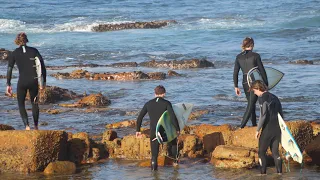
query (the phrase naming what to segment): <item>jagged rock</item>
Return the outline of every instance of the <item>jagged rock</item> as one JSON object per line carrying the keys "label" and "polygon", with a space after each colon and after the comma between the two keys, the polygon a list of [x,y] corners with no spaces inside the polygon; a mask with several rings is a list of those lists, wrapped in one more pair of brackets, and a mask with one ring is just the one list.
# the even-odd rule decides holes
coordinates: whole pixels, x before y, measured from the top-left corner
{"label": "jagged rock", "polygon": [[181,60],[163,61],[156,61],[154,60],[146,62],[143,62],[139,64],[141,66],[157,68],[162,68],[181,69],[197,68],[214,67],[214,64],[211,62],[204,59],[198,60],[200,59],[193,59],[189,60]]}
{"label": "jagged rock", "polygon": [[135,127],[136,125],[136,120],[125,120],[127,121],[116,122],[118,123],[107,124],[106,127],[108,129],[113,129],[125,127]]}
{"label": "jagged rock", "polygon": [[189,120],[194,120],[204,115],[209,113],[209,110],[196,110],[192,111],[189,117]]}
{"label": "jagged rock", "polygon": [[48,164],[55,161],[59,160],[64,161],[67,157],[67,133],[60,131],[35,130],[31,131],[19,131],[16,130],[12,131],[0,131],[0,171],[9,171],[30,172],[43,171]]}
{"label": "jagged rock", "polygon": [[211,134],[215,132],[220,132],[222,136],[222,138],[224,142],[224,144],[231,144],[232,142],[232,134],[233,132],[231,126],[227,124],[218,126],[216,126],[205,124],[200,124],[202,125],[192,127],[193,130],[192,130],[194,134],[198,136],[201,140],[206,135]]}
{"label": "jagged rock", "polygon": [[310,65],[314,64],[312,60],[294,60],[296,61],[291,61],[288,63],[295,64],[310,64]]}
{"label": "jagged rock", "polygon": [[39,99],[39,103],[43,103],[45,104],[50,103],[54,103],[58,101],[65,101],[73,99],[80,97],[82,96],[78,95],[72,91],[54,86],[48,86],[44,89],[46,90],[38,91],[40,92]]}
{"label": "jagged rock", "polygon": [[71,139],[68,140],[68,157],[70,161],[75,163],[78,164],[82,164],[86,162],[89,157],[91,148],[91,145],[88,134],[84,132],[80,132],[80,133],[73,134]]}
{"label": "jagged rock", "polygon": [[0,48],[0,60],[8,60],[8,57],[11,53],[11,51],[7,50],[3,49],[5,48]]}
{"label": "jagged rock", "polygon": [[185,135],[181,135],[178,137],[179,145],[177,146],[182,147],[180,154],[182,157],[187,157],[194,158],[203,157],[203,149],[202,147],[203,145],[201,141],[198,137],[194,135],[184,134]]}
{"label": "jagged rock", "polygon": [[256,129],[258,128],[254,127],[243,127],[245,128],[235,130],[232,136],[232,144],[236,146],[240,146],[250,148],[258,148],[258,141],[255,137]]}
{"label": "jagged rock", "polygon": [[308,156],[310,156],[312,160],[312,163],[317,164],[319,167],[320,165],[320,135],[317,135],[312,142],[308,144],[305,150]]}
{"label": "jagged rock", "polygon": [[11,126],[3,124],[0,124],[0,131],[12,130],[16,130]]}
{"label": "jagged rock", "polygon": [[317,136],[320,132],[320,120],[316,120],[318,121],[313,121],[311,124],[313,128],[313,132],[314,136]]}
{"label": "jagged rock", "polygon": [[130,80],[137,80],[146,79],[150,79],[150,77],[146,74],[140,71],[136,71],[132,72],[128,72],[118,73],[114,73],[94,74],[92,76],[92,80],[115,80],[119,81]]}
{"label": "jagged rock", "polygon": [[97,26],[95,26],[91,29],[96,32],[112,31],[128,29],[143,29],[160,28],[168,25],[171,23],[176,23],[176,21],[172,20],[164,20],[166,21],[161,21],[143,22],[126,23],[116,24],[100,24]]}
{"label": "jagged rock", "polygon": [[312,141],[313,137],[313,131],[312,127],[310,123],[306,121],[290,121],[286,123],[291,133],[299,147],[302,152],[303,152],[306,146]]}
{"label": "jagged rock", "polygon": [[117,133],[116,132],[111,130],[108,130],[103,133],[103,137],[101,142],[104,143],[106,141],[112,141],[117,138]]}
{"label": "jagged rock", "polygon": [[222,133],[220,132],[213,132],[215,133],[207,134],[203,137],[203,147],[204,153],[210,156],[210,154],[214,151],[217,146],[223,145],[225,144]]}
{"label": "jagged rock", "polygon": [[55,161],[57,162],[52,162],[45,168],[44,173],[44,174],[48,175],[57,174],[72,174],[76,172],[76,167],[75,163],[68,161]]}
{"label": "jagged rock", "polygon": [[77,64],[79,65],[74,65],[58,66],[46,66],[46,69],[49,70],[59,70],[67,68],[81,68],[88,67],[92,68],[97,67],[106,67],[106,65],[90,64]]}
{"label": "jagged rock", "polygon": [[157,80],[162,80],[166,79],[166,74],[161,72],[150,72],[152,73],[147,73],[147,75],[148,75],[150,79]]}

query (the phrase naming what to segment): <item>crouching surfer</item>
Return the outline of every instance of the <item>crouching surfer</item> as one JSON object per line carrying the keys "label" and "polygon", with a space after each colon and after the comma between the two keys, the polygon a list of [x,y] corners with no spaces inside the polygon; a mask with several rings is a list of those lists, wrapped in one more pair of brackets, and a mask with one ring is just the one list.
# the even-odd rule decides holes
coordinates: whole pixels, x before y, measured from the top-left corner
{"label": "crouching surfer", "polygon": [[[281,103],[277,97],[271,93],[267,91],[268,88],[262,81],[258,80],[253,82],[250,90],[254,92],[254,94],[258,96],[258,99],[260,107],[260,117],[257,128],[256,134],[256,138],[259,139],[259,149],[258,153],[259,157],[259,162],[261,166],[261,174],[266,174],[266,164],[267,166],[266,154],[268,147],[270,147],[274,161],[277,173],[280,174],[282,173],[282,161],[279,154],[279,144],[281,140],[281,131],[279,126],[278,117],[278,112],[283,117]],[[261,134],[260,133],[260,129],[262,129]],[[260,135],[260,139],[259,136]]]}
{"label": "crouching surfer", "polygon": [[[154,89],[155,94],[155,98],[152,99],[146,103],[145,104],[140,112],[140,113],[137,119],[136,135],[137,139],[141,137],[140,127],[141,128],[143,117],[148,113],[150,120],[150,132],[151,154],[151,168],[153,171],[157,170],[158,166],[157,157],[158,159],[159,149],[159,143],[156,139],[156,129],[157,123],[162,114],[166,111],[168,112],[170,117],[177,132],[179,135],[179,125],[173,110],[172,105],[170,101],[164,99],[166,91],[164,87],[160,85]],[[178,151],[177,146],[177,138],[174,139],[174,140],[168,143],[168,153],[171,158],[176,159]],[[173,165],[177,165],[177,161],[175,161]]]}

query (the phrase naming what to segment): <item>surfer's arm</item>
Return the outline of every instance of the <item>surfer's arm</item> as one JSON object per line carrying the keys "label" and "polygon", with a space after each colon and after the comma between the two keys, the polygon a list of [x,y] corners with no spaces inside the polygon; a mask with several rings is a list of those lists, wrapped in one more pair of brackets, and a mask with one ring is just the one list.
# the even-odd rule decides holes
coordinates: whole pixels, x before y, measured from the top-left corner
{"label": "surfer's arm", "polygon": [[143,118],[146,114],[147,112],[147,108],[146,103],[140,112],[137,119],[137,123],[136,132],[140,132],[140,130],[142,123]]}
{"label": "surfer's arm", "polygon": [[260,72],[263,80],[266,85],[268,86],[268,81],[265,69],[261,60],[261,58],[259,54],[257,57],[257,63],[258,69]]}
{"label": "surfer's arm", "polygon": [[41,70],[43,78],[43,82],[44,82],[43,86],[46,86],[46,70],[45,66],[44,61],[40,53],[37,51],[37,57],[39,58],[41,65]]}
{"label": "surfer's arm", "polygon": [[257,128],[257,132],[259,132],[263,125],[267,117],[267,113],[268,109],[267,106],[267,102],[264,102],[262,106],[259,120]]}
{"label": "surfer's arm", "polygon": [[237,58],[235,61],[235,63],[233,75],[234,87],[237,88],[238,88],[238,76],[240,68],[240,66]]}
{"label": "surfer's arm", "polygon": [[10,56],[9,54],[9,58],[7,72],[7,86],[11,86],[12,71],[15,63],[15,59],[12,53],[11,54]]}
{"label": "surfer's arm", "polygon": [[172,105],[170,102],[167,107],[167,111],[169,112],[169,115],[176,130],[176,131],[180,131],[179,125],[175,114],[173,110]]}

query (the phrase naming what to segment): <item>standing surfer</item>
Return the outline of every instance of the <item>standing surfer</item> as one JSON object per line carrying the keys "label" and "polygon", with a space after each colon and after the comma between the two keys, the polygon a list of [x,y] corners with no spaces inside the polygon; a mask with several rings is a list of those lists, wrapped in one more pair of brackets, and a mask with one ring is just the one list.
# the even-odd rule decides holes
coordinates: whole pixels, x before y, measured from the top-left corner
{"label": "standing surfer", "polygon": [[249,37],[247,37],[243,40],[242,45],[242,49],[243,51],[239,54],[237,56],[235,61],[233,77],[234,84],[235,90],[236,95],[239,96],[241,95],[241,91],[238,87],[238,77],[239,71],[241,68],[243,75],[243,80],[242,82],[244,91],[248,102],[245,114],[244,113],[242,121],[240,127],[240,128],[244,128],[246,125],[250,117],[251,117],[252,125],[256,127],[256,120],[255,105],[257,100],[257,96],[252,92],[249,92],[249,88],[247,80],[247,74],[249,70],[255,67],[257,67],[260,72],[264,82],[268,85],[267,77],[266,72],[263,65],[261,61],[261,58],[259,54],[252,51],[254,46],[254,42],[253,38]]}
{"label": "standing surfer", "polygon": [[19,47],[15,49],[9,57],[7,75],[7,86],[6,93],[10,96],[12,96],[12,88],[11,83],[12,71],[15,63],[16,63],[19,71],[19,77],[17,85],[17,93],[18,105],[21,117],[25,126],[25,130],[30,130],[29,122],[28,121],[28,116],[25,107],[25,100],[28,89],[29,91],[30,99],[32,106],[32,112],[34,123],[36,131],[38,128],[39,111],[38,102],[38,77],[36,67],[35,58],[36,56],[40,60],[42,73],[43,82],[44,82],[40,89],[44,89],[46,81],[46,69],[42,57],[37,49],[32,47],[26,46],[26,44],[28,41],[27,35],[24,33],[19,33],[15,40],[15,44],[19,46]]}
{"label": "standing surfer", "polygon": [[[279,154],[279,145],[281,138],[281,131],[278,118],[278,112],[283,118],[282,106],[278,98],[274,94],[267,92],[268,88],[262,81],[258,80],[253,82],[251,88],[250,88],[253,93],[259,97],[260,111],[260,117],[256,133],[257,140],[260,135],[259,141],[259,149],[258,153],[259,157],[259,161],[261,166],[261,174],[266,174],[266,169],[267,163],[266,154],[268,147],[270,147],[276,168],[277,173],[282,173],[282,162],[281,158]],[[261,135],[259,133],[262,128]]]}
{"label": "standing surfer", "polygon": [[[137,122],[136,137],[139,138],[141,137],[141,133],[140,130],[142,123],[143,117],[148,113],[150,120],[150,132],[151,154],[151,169],[155,171],[156,170],[157,170],[158,165],[157,160],[159,152],[159,144],[157,140],[155,139],[156,137],[156,128],[158,121],[164,112],[166,111],[168,112],[172,122],[178,134],[179,134],[179,125],[173,110],[172,105],[170,101],[164,99],[166,91],[164,87],[160,85],[154,89],[155,94],[155,98],[154,98],[146,103],[145,104],[140,112],[140,113],[137,119]],[[174,139],[174,140],[168,143],[168,152],[169,156],[175,159],[176,159],[178,153],[177,146],[177,138]],[[175,161],[175,166],[177,162],[178,161]]]}

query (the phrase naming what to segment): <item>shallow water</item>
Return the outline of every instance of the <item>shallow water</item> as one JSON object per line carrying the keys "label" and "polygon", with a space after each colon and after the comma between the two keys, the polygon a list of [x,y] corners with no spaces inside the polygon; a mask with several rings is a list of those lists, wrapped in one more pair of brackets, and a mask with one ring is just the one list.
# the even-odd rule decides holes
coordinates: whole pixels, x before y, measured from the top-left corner
{"label": "shallow water", "polygon": [[[84,131],[90,134],[101,134],[105,129],[105,124],[136,118],[136,113],[125,114],[126,111],[138,112],[145,102],[153,97],[153,88],[161,83],[167,90],[167,97],[172,103],[190,102],[195,104],[195,109],[209,109],[209,113],[189,123],[198,124],[204,123],[218,125],[227,123],[239,126],[246,104],[245,96],[236,97],[234,93],[232,75],[235,56],[240,52],[240,45],[243,38],[249,35],[255,39],[255,51],[260,53],[265,66],[273,67],[285,73],[284,78],[271,92],[279,96],[284,110],[285,120],[313,120],[320,119],[319,95],[320,83],[319,73],[320,55],[320,2],[315,0],[289,1],[264,0],[253,2],[242,1],[178,0],[173,2],[154,0],[89,1],[79,0],[75,2],[68,0],[61,0],[57,2],[48,2],[29,0],[22,1],[13,0],[2,3],[2,12],[0,18],[0,47],[12,50],[16,47],[13,41],[18,32],[23,31],[27,33],[30,41],[29,45],[38,48],[45,60],[47,66],[57,66],[93,63],[103,65],[119,62],[140,62],[152,60],[163,60],[204,58],[215,63],[215,68],[176,70],[183,77],[169,77],[165,80],[149,81],[92,81],[84,79],[76,80],[58,80],[48,75],[47,84],[71,90],[78,93],[102,93],[110,98],[112,102],[109,111],[86,113],[82,108],[55,115],[51,115],[44,112],[40,113],[40,122],[45,122],[49,125],[40,126],[41,129],[59,129],[75,132]],[[147,168],[137,168],[134,162],[110,160],[95,166],[82,167],[78,174],[59,178],[74,179],[103,179],[108,176],[112,179],[157,179]],[[188,162],[175,171],[169,166],[158,172],[159,179],[255,179],[259,170],[238,171],[214,169],[210,164],[193,164]],[[162,20],[175,20],[179,22],[160,29],[142,29],[97,33],[91,31],[91,27],[100,23],[113,23]],[[3,88],[0,88],[0,122],[11,125],[17,129],[23,129],[17,106],[16,100],[4,97],[6,79],[0,79]],[[126,72],[140,70],[146,72],[166,72],[170,69],[137,67],[133,68],[100,68],[82,68],[92,72]],[[304,170],[303,179],[319,178],[319,168],[309,167]],[[47,179],[40,173],[28,175],[10,176],[24,179]],[[290,61],[299,59],[313,60],[315,65],[303,65],[289,64]],[[299,176],[299,168],[297,171],[284,174],[282,179],[294,179]],[[0,75],[6,75],[7,62],[0,62]],[[49,74],[60,72],[70,72],[76,68],[69,68],[61,70],[48,70]],[[62,108],[57,104],[41,106],[42,109]],[[16,86],[17,79],[12,79],[13,86]],[[278,179],[271,175],[267,178]],[[9,176],[0,174],[0,178]],[[16,70],[13,75],[18,76]]]}

